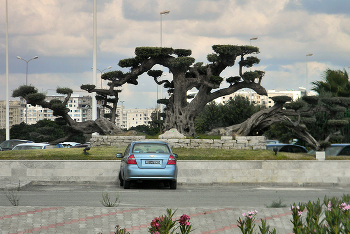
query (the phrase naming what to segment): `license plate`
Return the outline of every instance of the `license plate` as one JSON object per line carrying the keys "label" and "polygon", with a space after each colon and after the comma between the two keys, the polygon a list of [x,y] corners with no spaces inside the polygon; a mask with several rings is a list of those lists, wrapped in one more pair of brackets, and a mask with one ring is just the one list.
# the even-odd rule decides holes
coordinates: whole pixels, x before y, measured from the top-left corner
{"label": "license plate", "polygon": [[150,161],[145,161],[145,164],[160,164],[160,161],[157,161],[154,160]]}

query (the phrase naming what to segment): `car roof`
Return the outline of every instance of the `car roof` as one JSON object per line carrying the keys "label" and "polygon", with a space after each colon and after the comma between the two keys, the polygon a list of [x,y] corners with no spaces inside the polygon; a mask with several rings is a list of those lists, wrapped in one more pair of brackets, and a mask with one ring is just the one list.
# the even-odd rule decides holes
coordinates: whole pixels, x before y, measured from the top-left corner
{"label": "car roof", "polygon": [[17,146],[46,146],[50,144],[47,143],[24,143],[16,145]]}
{"label": "car roof", "polygon": [[162,141],[156,141],[152,140],[154,141],[134,141],[132,142],[133,144],[138,143],[154,143],[167,144],[166,142]]}
{"label": "car roof", "polygon": [[346,146],[350,145],[350,143],[339,143],[335,144],[331,144],[330,146]]}

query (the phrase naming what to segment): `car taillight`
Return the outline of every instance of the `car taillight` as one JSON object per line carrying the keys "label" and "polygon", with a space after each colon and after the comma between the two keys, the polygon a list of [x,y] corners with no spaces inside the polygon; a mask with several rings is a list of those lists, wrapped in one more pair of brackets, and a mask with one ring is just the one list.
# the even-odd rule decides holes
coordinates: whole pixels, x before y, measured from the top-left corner
{"label": "car taillight", "polygon": [[170,155],[167,163],[169,165],[175,165],[176,163],[176,158],[172,155]]}
{"label": "car taillight", "polygon": [[135,157],[133,156],[135,155],[130,155],[127,160],[127,164],[137,164],[136,161]]}

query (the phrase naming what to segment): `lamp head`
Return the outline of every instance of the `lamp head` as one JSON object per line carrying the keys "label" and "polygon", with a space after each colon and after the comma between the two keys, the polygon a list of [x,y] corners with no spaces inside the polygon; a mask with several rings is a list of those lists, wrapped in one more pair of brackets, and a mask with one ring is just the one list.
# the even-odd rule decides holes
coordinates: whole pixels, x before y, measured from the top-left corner
{"label": "lamp head", "polygon": [[38,59],[38,56],[34,56],[33,59]]}
{"label": "lamp head", "polygon": [[17,59],[23,59],[19,56],[17,56]]}
{"label": "lamp head", "polygon": [[163,14],[169,14],[171,12],[167,10],[165,11],[160,12],[161,16]]}

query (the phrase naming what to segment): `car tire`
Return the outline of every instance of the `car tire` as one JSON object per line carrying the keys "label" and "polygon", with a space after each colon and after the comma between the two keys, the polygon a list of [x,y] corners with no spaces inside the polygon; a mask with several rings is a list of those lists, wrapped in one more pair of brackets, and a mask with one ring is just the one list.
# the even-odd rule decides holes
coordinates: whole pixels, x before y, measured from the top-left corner
{"label": "car tire", "polygon": [[176,189],[177,187],[177,181],[170,181],[170,189]]}
{"label": "car tire", "polygon": [[118,175],[119,181],[119,185],[122,187],[124,183],[122,182],[124,182],[121,175],[121,172],[119,172],[119,177]]}
{"label": "car tire", "polygon": [[124,189],[130,189],[131,181],[127,181],[125,180],[123,181],[124,185]]}

